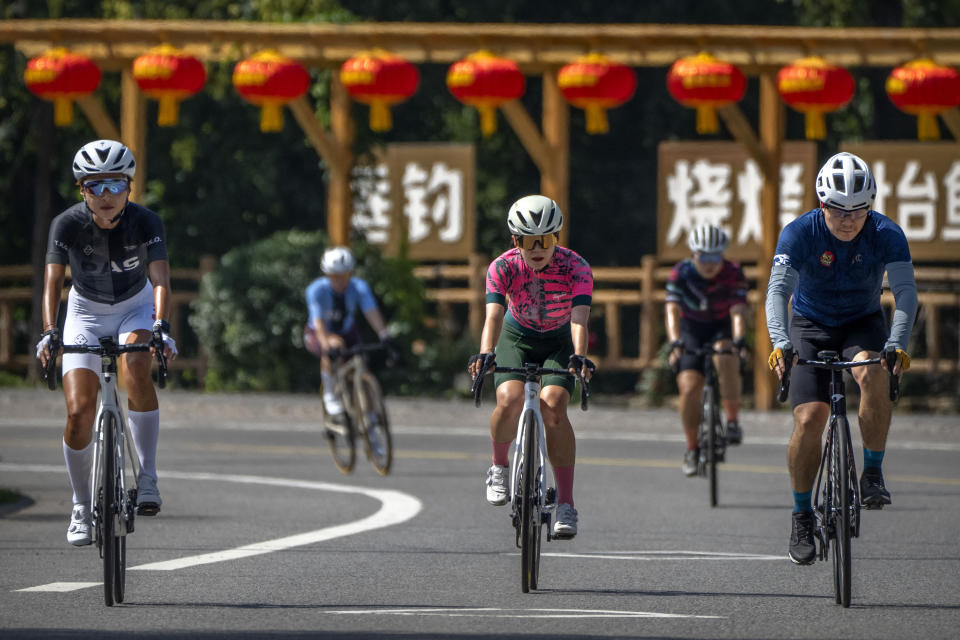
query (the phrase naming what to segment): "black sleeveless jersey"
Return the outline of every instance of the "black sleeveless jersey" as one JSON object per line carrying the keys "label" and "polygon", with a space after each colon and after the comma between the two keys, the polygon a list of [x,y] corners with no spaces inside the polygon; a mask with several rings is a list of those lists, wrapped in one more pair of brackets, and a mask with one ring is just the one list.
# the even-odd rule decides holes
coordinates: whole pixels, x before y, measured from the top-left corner
{"label": "black sleeveless jersey", "polygon": [[149,262],[167,259],[164,227],[159,215],[135,203],[128,203],[116,227],[106,230],[97,226],[83,201],[60,213],[51,223],[45,263],[70,264],[73,287],[84,297],[97,302],[113,304],[126,300],[141,290],[147,279]]}

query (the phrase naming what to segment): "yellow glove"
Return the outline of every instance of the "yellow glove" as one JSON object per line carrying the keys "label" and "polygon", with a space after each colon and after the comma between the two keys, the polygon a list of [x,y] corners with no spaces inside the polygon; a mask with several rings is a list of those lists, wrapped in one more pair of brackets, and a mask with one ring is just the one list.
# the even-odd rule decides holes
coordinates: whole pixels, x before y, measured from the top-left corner
{"label": "yellow glove", "polygon": [[782,352],[781,348],[775,348],[768,358],[768,366],[771,370],[775,370],[777,366],[778,359],[784,359],[784,356]]}
{"label": "yellow glove", "polygon": [[901,371],[906,371],[910,369],[911,359],[907,353],[900,349],[896,349],[897,359],[897,363],[900,365]]}

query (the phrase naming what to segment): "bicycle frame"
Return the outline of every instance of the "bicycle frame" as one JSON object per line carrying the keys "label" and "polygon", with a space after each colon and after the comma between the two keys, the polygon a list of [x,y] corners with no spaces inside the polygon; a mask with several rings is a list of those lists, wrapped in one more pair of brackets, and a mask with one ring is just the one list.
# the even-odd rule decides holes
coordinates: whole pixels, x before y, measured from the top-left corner
{"label": "bicycle frame", "polygon": [[[515,518],[519,520],[522,501],[522,491],[520,476],[523,466],[527,463],[523,449],[525,438],[526,422],[525,418],[531,411],[535,419],[537,444],[535,466],[537,470],[537,486],[541,489],[537,493],[538,525],[547,524],[547,540],[552,540],[552,532],[550,528],[552,517],[552,505],[547,505],[546,494],[551,490],[556,491],[555,487],[547,484],[547,465],[545,429],[540,408],[541,379],[539,375],[528,375],[524,384],[524,404],[518,424],[511,465],[512,510]],[[518,526],[517,531],[517,546],[520,546],[520,531]]]}

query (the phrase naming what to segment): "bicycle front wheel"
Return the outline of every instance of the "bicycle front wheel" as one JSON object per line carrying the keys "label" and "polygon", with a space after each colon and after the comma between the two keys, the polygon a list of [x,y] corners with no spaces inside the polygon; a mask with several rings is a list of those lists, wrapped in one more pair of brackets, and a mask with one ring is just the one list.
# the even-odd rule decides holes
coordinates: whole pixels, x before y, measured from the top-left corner
{"label": "bicycle front wheel", "polygon": [[380,475],[387,475],[390,471],[392,463],[392,443],[388,417],[380,386],[375,377],[369,373],[363,373],[356,388],[357,400],[356,405],[359,409],[362,426],[361,432],[364,442],[366,455]]}
{"label": "bicycle front wheel", "polygon": [[537,444],[537,424],[534,412],[529,410],[524,417],[523,460],[520,472],[521,494],[521,518],[520,522],[521,552],[521,588],[523,593],[528,593],[531,588],[536,589],[539,565],[539,514],[536,487],[537,466],[536,462]]}
{"label": "bicycle front wheel", "polygon": [[324,434],[335,464],[339,471],[345,475],[351,473],[355,465],[356,454],[355,449],[355,434],[353,424],[348,412],[344,411],[336,423],[332,421],[331,416],[327,413],[323,402],[321,399],[321,423],[324,429]]}
{"label": "bicycle front wheel", "polygon": [[836,539],[833,548],[835,601],[845,608],[850,606],[852,586],[851,529],[851,484],[849,459],[850,455],[850,435],[848,422],[844,416],[837,416],[836,423],[832,459],[834,494],[834,528]]}
{"label": "bicycle front wheel", "polygon": [[101,487],[98,493],[100,532],[102,536],[101,547],[103,562],[104,596],[106,607],[123,601],[125,582],[125,538],[118,529],[119,513],[122,503],[120,496],[121,486],[119,474],[124,473],[118,459],[116,430],[117,426],[113,414],[106,412],[101,415],[101,432],[103,436],[103,449],[101,457]]}
{"label": "bicycle front wheel", "polygon": [[713,508],[718,504],[717,470],[717,432],[719,428],[719,414],[716,402],[715,390],[711,384],[705,384],[703,392],[702,414],[700,431],[701,437],[702,457],[704,458],[705,472],[709,480],[709,491],[710,503]]}

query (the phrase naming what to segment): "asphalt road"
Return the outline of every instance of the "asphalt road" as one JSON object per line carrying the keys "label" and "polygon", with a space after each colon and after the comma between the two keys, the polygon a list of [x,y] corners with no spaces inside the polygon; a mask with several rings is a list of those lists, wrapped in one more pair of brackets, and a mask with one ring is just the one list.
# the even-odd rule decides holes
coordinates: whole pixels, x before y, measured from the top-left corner
{"label": "asphalt road", "polygon": [[477,410],[469,402],[389,399],[397,449],[394,472],[383,479],[362,458],[351,476],[338,473],[314,424],[317,398],[307,396],[163,394],[160,469],[163,512],[154,519],[140,518],[128,544],[127,599],[120,607],[104,608],[96,549],[71,547],[64,540],[71,501],[59,443],[64,413],[61,393],[0,389],[0,486],[27,495],[30,505],[0,514],[0,638],[140,637],[145,638],[649,638],[956,638],[960,622],[960,419],[956,416],[896,415],[884,467],[895,504],[884,510],[863,512],[863,535],[853,543],[853,607],[845,610],[834,604],[830,563],[797,568],[786,559],[791,505],[784,453],[791,420],[788,413],[744,414],[745,444],[730,451],[720,477],[720,507],[710,509],[705,480],[682,476],[680,430],[674,412],[592,407],[588,413],[571,412],[579,436],[575,494],[581,531],[574,541],[545,543],[538,593],[521,594],[519,561],[507,508],[486,505],[482,485],[489,459],[488,404]]}

